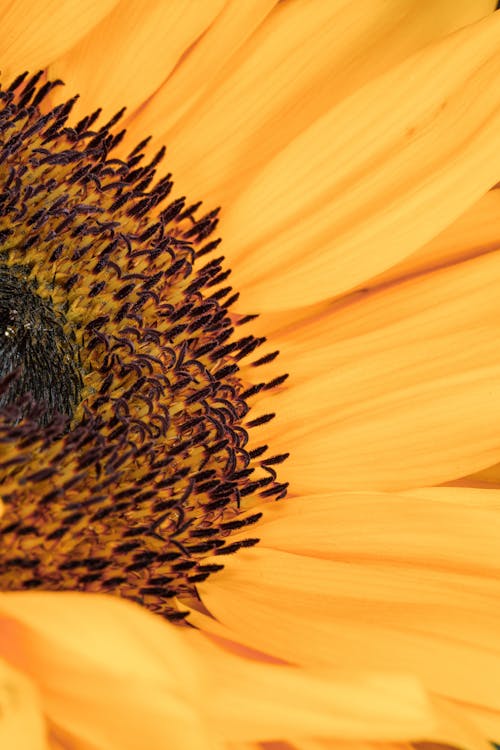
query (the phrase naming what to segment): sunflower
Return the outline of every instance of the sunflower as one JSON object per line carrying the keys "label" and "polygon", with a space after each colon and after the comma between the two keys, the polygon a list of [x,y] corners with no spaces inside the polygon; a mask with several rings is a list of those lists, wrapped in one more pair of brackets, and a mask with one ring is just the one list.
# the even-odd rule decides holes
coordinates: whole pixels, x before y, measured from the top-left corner
{"label": "sunflower", "polygon": [[491,3],[341,2],[136,2],[106,0],[84,6],[8,3],[2,9],[2,84],[0,95],[0,470],[2,489],[0,584],[0,738],[6,748],[98,750],[157,748],[319,748],[437,742],[480,748],[499,738],[500,683],[498,510],[499,492],[498,226],[500,106],[498,91],[500,20]]}

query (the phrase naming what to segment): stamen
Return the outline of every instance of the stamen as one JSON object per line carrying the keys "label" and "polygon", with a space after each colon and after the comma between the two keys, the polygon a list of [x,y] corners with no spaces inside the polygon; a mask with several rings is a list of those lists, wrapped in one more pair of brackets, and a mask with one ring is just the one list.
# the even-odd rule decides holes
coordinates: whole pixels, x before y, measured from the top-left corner
{"label": "stamen", "polygon": [[[128,597],[175,621],[183,621],[182,601],[196,596],[196,585],[223,567],[212,560],[257,544],[259,533],[234,542],[232,535],[259,523],[256,503],[285,496],[287,484],[277,482],[274,466],[282,463],[288,454],[266,456],[268,446],[253,447],[250,435],[273,417],[272,413],[253,417],[247,400],[265,390],[285,386],[286,375],[253,385],[240,370],[241,361],[258,351],[265,338],[235,336],[235,326],[251,323],[255,316],[240,317],[229,311],[239,295],[226,283],[229,273],[222,256],[204,259],[219,248],[220,239],[209,239],[217,226],[219,208],[198,215],[202,203],[190,204],[184,196],[162,205],[174,188],[170,173],[156,180],[156,169],[165,154],[162,148],[148,163],[144,151],[149,139],[143,140],[124,160],[110,156],[125,134],[112,132],[124,110],[98,128],[99,110],[71,125],[68,120],[76,98],[43,113],[47,96],[60,81],[42,83],[42,75],[21,75],[0,94],[0,354],[4,353],[0,397],[0,479],[6,512],[1,521],[0,588],[98,591]],[[250,364],[261,366],[278,356],[273,351]]]}

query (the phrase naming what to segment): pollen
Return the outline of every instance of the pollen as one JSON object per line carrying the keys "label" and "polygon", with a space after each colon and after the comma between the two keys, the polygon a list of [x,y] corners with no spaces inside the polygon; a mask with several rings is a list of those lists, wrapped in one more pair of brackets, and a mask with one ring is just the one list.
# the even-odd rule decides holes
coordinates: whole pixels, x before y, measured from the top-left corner
{"label": "pollen", "polygon": [[223,566],[224,556],[258,543],[256,504],[283,498],[287,490],[275,473],[287,454],[275,455],[254,436],[273,415],[251,414],[251,401],[263,390],[286,387],[285,376],[269,381],[249,378],[276,355],[256,352],[265,339],[242,333],[254,316],[239,317],[231,309],[238,296],[227,283],[229,274],[213,234],[218,224],[218,209],[202,214],[200,205],[175,197],[171,175],[156,176],[165,149],[146,160],[146,138],[125,158],[115,158],[112,151],[125,135],[115,129],[124,111],[99,126],[99,110],[71,125],[70,115],[75,99],[50,109],[46,100],[59,81],[44,81],[41,74],[20,76],[6,89],[0,89],[0,410],[0,482],[5,511],[1,520],[0,590],[76,590],[114,594],[131,599],[176,622],[187,614],[181,603],[197,597],[196,585]]}

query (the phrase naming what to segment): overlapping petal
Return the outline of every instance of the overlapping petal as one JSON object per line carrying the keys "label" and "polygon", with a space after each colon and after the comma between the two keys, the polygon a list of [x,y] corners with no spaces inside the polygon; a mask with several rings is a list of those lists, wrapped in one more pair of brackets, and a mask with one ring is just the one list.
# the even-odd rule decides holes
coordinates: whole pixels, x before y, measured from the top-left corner
{"label": "overlapping petal", "polygon": [[[132,113],[132,117],[127,119],[127,127],[130,139],[140,141],[146,133],[153,135],[153,147],[169,143],[169,132],[187,112],[198,111],[198,104],[206,93],[218,85],[219,76],[225,79],[221,72],[225,69],[233,70],[237,64],[235,57],[240,49],[261,25],[277,4],[279,0],[254,0],[250,3],[233,0],[226,3],[214,21],[197,40],[196,44],[186,49],[175,68],[167,75],[162,85],[149,100],[143,102],[138,112]],[[189,144],[189,150],[197,148],[193,142]],[[240,96],[238,107],[245,106]],[[173,158],[171,148],[168,156]],[[199,185],[195,189],[199,195]]]}
{"label": "overlapping petal", "polygon": [[265,310],[291,307],[291,299],[302,306],[344,292],[414,252],[453,221],[497,181],[500,164],[497,144],[500,131],[500,111],[496,91],[500,14],[494,14],[483,21],[466,28],[429,47],[373,81],[326,113],[263,167],[225,211],[221,227],[228,246],[232,248],[235,282],[245,292],[240,301],[247,309]]}
{"label": "overlapping petal", "polygon": [[0,746],[6,750],[14,749],[25,750],[48,750],[45,725],[42,714],[39,696],[35,687],[24,675],[11,667],[4,661],[0,659]]}
{"label": "overlapping petal", "polygon": [[370,291],[400,283],[406,279],[430,273],[443,267],[453,265],[500,248],[500,189],[493,189],[487,193],[476,203],[443,231],[408,257],[374,278],[366,279],[361,287]]}
{"label": "overlapping petal", "polygon": [[482,470],[460,478],[456,480],[451,480],[448,484],[456,486],[462,486],[470,488],[483,488],[487,489],[496,488],[500,488],[500,465],[497,463]]}
{"label": "overlapping petal", "polygon": [[292,375],[278,395],[260,396],[258,413],[277,412],[279,417],[265,426],[266,436],[277,452],[292,451],[286,470],[295,491],[374,488],[393,489],[441,483],[494,464],[500,453],[500,355],[498,325],[500,314],[500,253],[489,253],[474,259],[389,288],[354,295],[332,306],[320,320],[275,333],[272,343],[283,351],[278,364]]}
{"label": "overlapping petal", "polygon": [[308,666],[330,663],[338,668],[385,667],[405,669],[419,676],[428,689],[449,700],[472,704],[495,715],[500,709],[500,642],[497,625],[500,614],[500,556],[497,537],[499,507],[482,506],[479,495],[474,504],[464,501],[465,490],[446,488],[446,501],[428,499],[422,495],[351,494],[291,499],[285,505],[263,506],[265,518],[260,527],[261,545],[227,560],[226,569],[201,586],[204,603],[232,638],[285,659]]}
{"label": "overlapping petal", "polygon": [[21,594],[3,594],[0,601],[1,652],[5,659],[29,676],[38,686],[46,715],[56,732],[77,741],[77,747],[105,750],[142,750],[146,747],[190,748],[204,750],[210,746],[211,736],[200,715],[200,681],[195,660],[180,633],[146,611],[117,599],[73,594]]}
{"label": "overlapping petal", "polygon": [[114,9],[118,0],[87,0],[83,3],[78,0],[65,0],[61,2],[53,0],[3,0],[0,4],[0,16],[2,20],[2,33],[0,41],[0,53],[2,77],[6,82],[25,70],[35,71],[46,66],[73,46]]}
{"label": "overlapping petal", "polygon": [[[49,76],[62,78],[72,91],[81,94],[76,106],[76,115],[80,111],[85,114],[102,105],[104,116],[111,116],[125,105],[132,111],[144,103],[173,71],[187,49],[196,44],[217,17],[224,5],[224,0],[206,0],[202,3],[194,3],[189,0],[149,0],[139,3],[131,3],[126,0],[121,0],[108,15],[62,57],[53,61],[49,68]],[[56,92],[60,100],[67,98],[67,90]],[[143,129],[140,140],[147,135]]]}
{"label": "overlapping petal", "polygon": [[214,699],[208,699],[209,709],[217,724],[223,726],[227,737],[237,740],[296,738],[317,737],[358,739],[363,738],[384,739],[428,736],[434,728],[435,720],[428,701],[417,681],[410,676],[381,671],[377,673],[359,671],[352,673],[340,670],[338,674],[329,670],[308,671],[247,660],[243,671],[241,665],[241,659],[229,653],[222,660],[219,649],[200,633],[191,632],[189,640],[203,657],[203,662],[218,676],[219,690],[215,690]]}
{"label": "overlapping petal", "polygon": [[171,168],[178,179],[182,190],[226,206],[244,189],[247,181],[303,131],[349,94],[430,42],[482,17],[493,9],[493,2],[469,3],[438,0],[431,5],[404,0],[371,1],[362,5],[342,0],[330,0],[316,5],[312,13],[309,0],[297,0],[292,3],[280,3],[210,84],[195,108],[191,107],[181,119],[170,111],[171,92],[167,85],[147,105],[140,118],[155,135],[157,143],[164,142],[170,145]]}
{"label": "overlapping petal", "polygon": [[[145,747],[219,748],[219,740],[249,741],[312,736],[327,737],[338,736],[391,738],[425,736],[432,731],[436,719],[418,680],[403,674],[359,672],[336,675],[332,670],[298,669],[238,655],[197,633],[177,629],[138,607],[114,598],[75,594],[36,594],[2,595],[0,600],[1,650],[7,660],[32,678],[40,690],[45,713],[55,737],[78,738],[77,746],[113,750],[139,750]],[[395,714],[394,705],[397,696],[401,706]]]}

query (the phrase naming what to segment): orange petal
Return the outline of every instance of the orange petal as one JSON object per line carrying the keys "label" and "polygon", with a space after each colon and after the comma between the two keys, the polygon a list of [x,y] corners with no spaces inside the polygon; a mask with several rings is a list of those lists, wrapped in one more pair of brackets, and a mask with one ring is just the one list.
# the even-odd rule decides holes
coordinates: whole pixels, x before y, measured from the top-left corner
{"label": "orange petal", "polygon": [[[95,747],[101,750],[139,750],[158,747],[200,749],[219,747],[217,738],[237,741],[281,737],[306,736],[311,733],[329,737],[346,732],[348,736],[414,736],[430,731],[434,721],[422,690],[413,678],[388,674],[346,674],[335,677],[331,671],[299,669],[256,662],[252,658],[239,656],[191,631],[177,629],[135,605],[109,597],[76,594],[20,593],[0,596],[1,649],[9,661],[31,676],[39,687],[45,711],[54,729],[54,737],[75,740],[77,747]],[[401,704],[394,710],[395,696]]]}
{"label": "orange petal", "polygon": [[460,704],[459,709],[464,718],[478,727],[485,736],[491,738],[493,742],[498,740],[500,736],[500,712],[484,709],[477,706],[465,703],[466,704]]}
{"label": "orange petal", "polygon": [[[420,512],[421,498],[402,497],[383,500],[374,496],[371,506],[365,496],[351,495],[351,515],[345,498],[339,515],[332,497],[331,512],[316,513],[316,534],[305,524],[304,543],[300,540],[303,530],[300,517],[291,515],[282,535],[292,532],[300,552],[283,552],[266,545],[266,523],[262,528],[262,545],[225,559],[225,569],[200,586],[203,603],[233,637],[249,646],[297,664],[354,669],[361,668],[403,670],[418,676],[427,688],[450,699],[472,703],[486,709],[500,710],[500,638],[498,628],[500,613],[500,551],[495,541],[500,509],[465,506],[455,489],[447,488],[448,501],[430,514]],[[330,550],[321,558],[301,553],[301,546],[312,536],[320,542],[325,527],[331,534]],[[376,504],[388,502],[379,519]],[[416,532],[411,537],[411,519],[416,518]],[[435,530],[441,522],[442,540]]]}
{"label": "orange petal", "polygon": [[498,324],[500,313],[500,253],[493,253],[372,294],[357,295],[320,320],[274,337],[273,343],[283,351],[277,365],[292,374],[280,393],[260,398],[255,415],[276,411],[279,417],[260,429],[278,453],[290,451],[292,455],[282,471],[295,492],[327,491],[331,489],[406,488],[445,482],[493,464],[500,456],[500,354]]}
{"label": "orange petal", "polygon": [[317,739],[306,739],[299,742],[294,742],[293,747],[290,745],[283,746],[279,744],[276,748],[273,744],[268,750],[414,750],[414,745],[410,742],[405,743],[389,742],[380,743],[367,741],[349,742],[345,742],[337,740],[332,741]]}
{"label": "orange petal", "polygon": [[[404,562],[414,565],[452,566],[456,570],[481,572],[492,567],[497,558],[498,534],[494,525],[500,508],[500,492],[493,491],[494,498],[480,490],[473,496],[465,489],[432,488],[398,495],[383,493],[340,493],[323,495],[292,497],[278,503],[266,503],[253,509],[264,514],[255,528],[260,540],[260,546],[306,556],[335,560]],[[248,535],[248,533],[234,536],[235,541]]]}
{"label": "orange petal", "polygon": [[426,697],[416,681],[409,676],[384,673],[334,673],[327,671],[302,670],[247,660],[243,673],[240,659],[227,653],[222,660],[220,649],[204,636],[195,632],[187,632],[188,638],[216,676],[218,683],[212,694],[207,695],[205,708],[213,717],[214,724],[223,726],[227,737],[234,740],[269,739],[297,739],[309,736],[325,737],[386,739],[423,736],[432,730],[434,723]]}
{"label": "orange petal", "polygon": [[0,660],[0,747],[5,750],[47,750],[45,726],[41,710],[39,697],[33,684],[19,672],[15,670],[2,660]]}
{"label": "orange petal", "polygon": [[[145,111],[147,125],[161,141],[169,145],[170,167],[178,179],[182,191],[216,203],[230,203],[253,175],[316,120],[349,94],[427,44],[467,23],[471,23],[494,9],[494,3],[490,0],[472,5],[466,1],[435,0],[432,5],[404,0],[373,1],[362,5],[339,0],[315,4],[313,9],[309,0],[297,0],[292,3],[280,3],[211,83],[202,100],[172,128],[173,116],[168,114],[169,90],[161,91],[149,104]],[[155,120],[147,110],[159,113]],[[162,112],[167,115],[162,128]],[[248,6],[256,3],[239,3]]]}
{"label": "orange petal", "polygon": [[[464,710],[463,704],[433,696],[432,705],[438,718],[439,723],[434,737],[442,744],[441,750],[449,750],[449,746],[468,748],[472,750],[491,750],[490,738],[497,737],[498,733],[491,734],[488,728],[478,722]],[[440,748],[433,743],[429,746],[418,747],[414,750],[440,750]]]}
{"label": "orange petal", "polygon": [[473,508],[477,511],[478,508],[495,511],[500,510],[500,492],[493,488],[489,488],[486,492],[484,487],[478,487],[456,486],[451,484],[446,486],[434,487],[424,487],[398,493],[402,496],[413,498],[427,499],[444,503],[452,503],[457,506],[460,504],[466,507]]}
{"label": "orange petal", "polygon": [[396,284],[406,279],[429,273],[444,267],[456,264],[485,253],[494,251],[500,247],[500,190],[495,189],[490,191],[442,232],[407,258],[369,281],[364,287],[370,290]]}
{"label": "orange petal", "polygon": [[242,309],[268,310],[308,304],[342,293],[416,251],[467,209],[498,179],[500,156],[497,146],[500,129],[500,111],[496,84],[500,70],[500,60],[497,54],[500,37],[500,14],[493,14],[482,21],[457,32],[438,43],[430,46],[353,94],[314,123],[264,167],[227,208],[222,217],[221,230],[228,247],[233,248],[234,281],[245,293],[241,298]]}
{"label": "orange petal", "polygon": [[0,51],[2,74],[6,82],[25,70],[35,71],[45,67],[79,41],[90,30],[112,11],[118,0],[88,0],[82,3],[78,0],[67,0],[61,3],[54,0],[3,0],[0,4],[0,14],[2,21],[2,32],[0,42]]}
{"label": "orange petal", "polygon": [[[373,743],[369,742],[346,742],[336,741],[332,742],[319,740],[306,740],[298,744],[294,744],[293,748],[289,747],[285,748],[275,748],[278,750],[415,750],[415,744],[410,742]],[[449,748],[441,748],[433,743],[427,750],[449,750]],[[273,747],[268,750],[275,750]]]}
{"label": "orange petal", "polygon": [[[154,141],[158,146],[169,143],[169,131],[184,114],[196,107],[202,97],[213,83],[219,73],[238,50],[255,31],[277,3],[277,0],[254,0],[250,2],[231,2],[225,5],[215,20],[185,53],[159,89],[140,108],[127,124],[129,141],[139,141],[147,134],[151,133],[155,135]],[[203,197],[196,188],[193,196]],[[193,150],[197,147],[193,141],[188,147]],[[169,159],[172,152],[169,148]],[[231,69],[235,62],[231,62]]]}
{"label": "orange petal", "polygon": [[456,486],[487,488],[500,488],[500,465],[499,463],[482,470],[449,482],[448,484]]}
{"label": "orange petal", "polygon": [[31,677],[40,690],[45,712],[58,731],[71,738],[77,738],[83,748],[95,747],[101,750],[137,750],[160,747],[207,750],[209,736],[200,716],[200,703],[198,667],[179,630],[137,606],[115,598],[72,593],[15,593],[0,595],[1,652],[4,658]]}
{"label": "orange petal", "polygon": [[[102,105],[105,116],[112,115],[125,104],[132,112],[153,94],[172,72],[187,49],[195,44],[214,20],[224,5],[223,0],[205,0],[201,3],[194,3],[189,0],[148,0],[138,3],[121,0],[110,14],[105,17],[92,31],[62,57],[54,61],[49,70],[50,77],[61,77],[71,88],[70,95],[80,93],[76,111],[86,113]],[[60,100],[68,96],[68,91],[60,90],[56,93]],[[143,132],[141,139],[148,134]]]}

